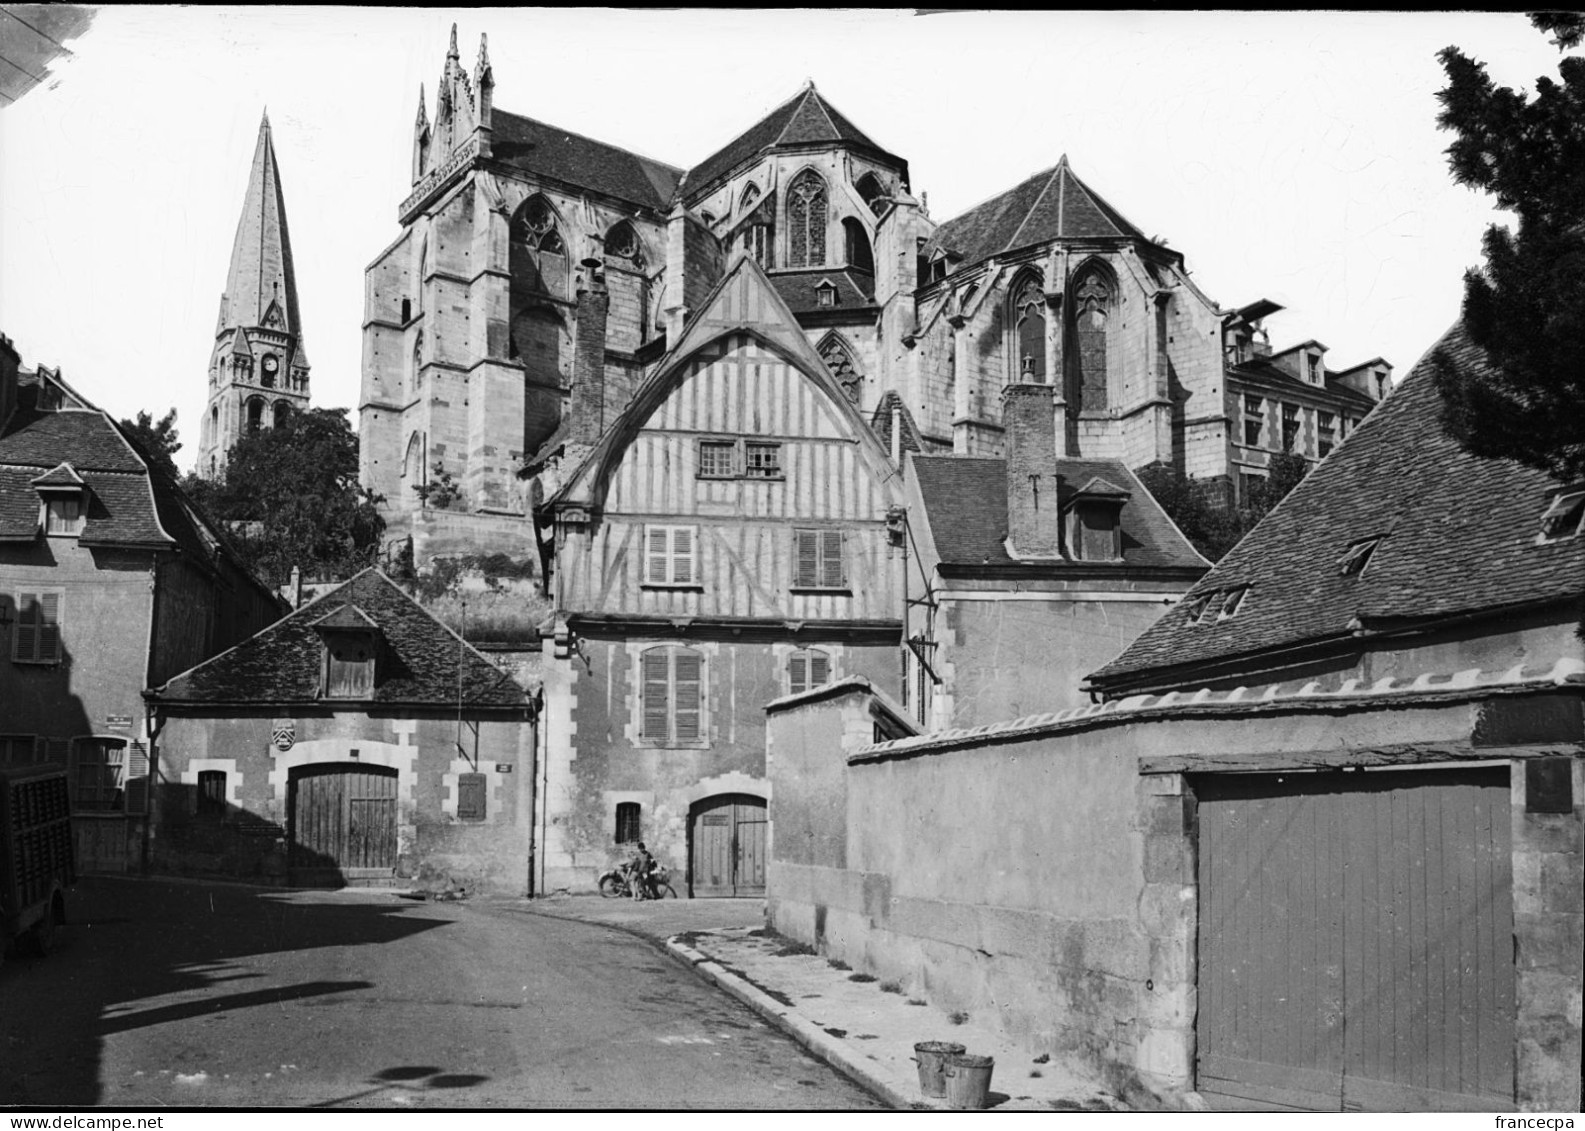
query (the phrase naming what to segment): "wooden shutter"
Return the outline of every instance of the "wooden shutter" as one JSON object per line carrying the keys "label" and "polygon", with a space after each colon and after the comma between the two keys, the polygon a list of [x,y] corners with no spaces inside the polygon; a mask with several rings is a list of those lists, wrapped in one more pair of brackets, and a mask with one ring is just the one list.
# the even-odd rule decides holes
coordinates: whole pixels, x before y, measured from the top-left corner
{"label": "wooden shutter", "polygon": [[463,773],[458,776],[457,793],[457,817],[461,820],[484,820],[486,816],[486,776],[480,773]]}
{"label": "wooden shutter", "polygon": [[820,555],[819,532],[812,530],[797,530],[796,535],[795,569],[794,587],[811,588],[818,585]]}
{"label": "wooden shutter", "polygon": [[822,531],[820,583],[825,588],[841,588],[845,583],[842,555],[842,535],[840,531]]}
{"label": "wooden shutter", "polygon": [[668,738],[668,710],[669,656],[666,648],[656,648],[644,653],[642,657],[642,703],[641,738],[663,740]]}
{"label": "wooden shutter", "polygon": [[38,661],[53,663],[58,661],[60,649],[59,628],[60,593],[44,593],[39,596],[39,625],[37,655]]}
{"label": "wooden shutter", "polygon": [[807,690],[810,685],[808,674],[808,654],[796,651],[789,659],[789,685],[791,694],[797,694]]}
{"label": "wooden shutter", "polygon": [[818,651],[811,651],[808,655],[808,676],[807,687],[812,688],[822,686],[829,682],[829,659],[825,653]]}
{"label": "wooden shutter", "polygon": [[672,539],[672,575],[670,579],[674,584],[693,584],[696,574],[694,558],[695,543],[694,530],[690,527],[675,527],[671,529]]}
{"label": "wooden shutter", "polygon": [[18,595],[17,608],[16,635],[14,639],[13,659],[30,661],[36,658],[39,629],[40,608],[37,594],[24,592]]}
{"label": "wooden shutter", "polygon": [[662,526],[649,526],[646,530],[647,545],[646,550],[646,579],[649,583],[662,584],[668,581],[668,541],[669,528]]}
{"label": "wooden shutter", "polygon": [[125,787],[126,813],[137,815],[145,814],[147,810],[150,763],[147,749],[143,743],[134,741],[126,747],[126,772]]}
{"label": "wooden shutter", "polygon": [[700,653],[680,649],[674,655],[674,701],[675,739],[682,741],[696,740],[701,737],[702,659]]}

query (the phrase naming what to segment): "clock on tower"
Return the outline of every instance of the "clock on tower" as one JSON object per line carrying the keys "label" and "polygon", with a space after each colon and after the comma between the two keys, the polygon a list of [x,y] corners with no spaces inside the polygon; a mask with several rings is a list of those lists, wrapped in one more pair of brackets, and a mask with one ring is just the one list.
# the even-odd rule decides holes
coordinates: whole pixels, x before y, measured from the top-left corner
{"label": "clock on tower", "polygon": [[266,355],[262,362],[262,385],[267,388],[274,388],[276,384],[276,377],[278,366],[277,358],[273,355]]}

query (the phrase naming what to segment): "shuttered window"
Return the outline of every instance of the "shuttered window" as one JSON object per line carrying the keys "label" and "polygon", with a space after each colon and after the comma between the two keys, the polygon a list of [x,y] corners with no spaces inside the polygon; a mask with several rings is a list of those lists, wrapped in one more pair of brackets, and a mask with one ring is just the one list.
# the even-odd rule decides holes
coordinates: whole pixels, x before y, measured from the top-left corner
{"label": "shuttered window", "polygon": [[789,684],[789,694],[796,694],[827,684],[831,677],[831,666],[830,657],[823,651],[812,649],[795,651],[789,658],[788,666]]}
{"label": "shuttered window", "polygon": [[57,592],[21,592],[17,598],[17,620],[13,643],[13,661],[29,663],[58,663],[60,659],[60,643],[59,626],[61,607],[61,594]]}
{"label": "shuttered window", "polygon": [[457,816],[459,820],[480,821],[486,819],[486,775],[479,773],[463,773],[458,775],[457,792]]}
{"label": "shuttered window", "polygon": [[696,585],[698,577],[696,556],[697,548],[697,530],[691,526],[647,525],[645,529],[646,562],[645,583],[655,585]]}
{"label": "shuttered window", "polygon": [[793,587],[803,589],[840,589],[846,586],[843,555],[842,532],[835,530],[813,530],[801,529],[795,531],[795,554]]}
{"label": "shuttered window", "polygon": [[640,737],[648,741],[690,743],[703,739],[703,657],[699,652],[683,647],[662,646],[645,651],[641,658],[641,714]]}

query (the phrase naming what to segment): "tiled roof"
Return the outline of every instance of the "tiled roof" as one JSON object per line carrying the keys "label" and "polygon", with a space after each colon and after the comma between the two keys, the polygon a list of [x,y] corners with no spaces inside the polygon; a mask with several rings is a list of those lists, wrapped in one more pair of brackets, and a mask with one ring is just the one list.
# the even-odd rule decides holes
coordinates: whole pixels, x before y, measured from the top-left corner
{"label": "tiled roof", "polygon": [[181,674],[149,694],[162,703],[288,704],[320,701],[323,643],[316,625],[353,605],[381,630],[381,650],[376,662],[375,703],[455,708],[460,696],[464,706],[480,708],[523,707],[527,694],[508,676],[450,631],[372,566],[341,586],[224,653]]}
{"label": "tiled roof", "polygon": [[1065,154],[1055,167],[1036,174],[1019,185],[938,226],[923,251],[926,256],[941,248],[971,264],[1003,252],[1063,239],[1125,238],[1144,240],[1141,232],[1072,173]]}
{"label": "tiled roof", "polygon": [[743,162],[775,147],[808,144],[849,144],[902,166],[906,163],[878,145],[824,99],[810,82],[787,102],[778,107],[715,153],[688,171],[686,189],[690,194],[708,188]]}
{"label": "tiled roof", "polygon": [[10,425],[0,440],[0,464],[35,466],[34,477],[69,461],[81,476],[97,471],[142,473],[144,466],[101,411],[76,409],[54,412],[39,412],[32,409],[30,400],[24,399],[13,416]]}
{"label": "tiled roof", "polygon": [[[1571,599],[1585,590],[1585,536],[1537,545],[1541,517],[1559,483],[1544,473],[1509,461],[1478,458],[1464,451],[1444,429],[1429,353],[1335,453],[1317,467],[1175,607],[1091,678],[1098,681],[1255,654],[1350,636],[1356,629]],[[1244,585],[1251,586],[1235,616],[1194,625],[1188,615],[1196,597]],[[1479,377],[1490,372],[1489,361],[1457,325],[1437,343],[1463,371]],[[1343,577],[1339,563],[1351,544],[1377,535],[1381,540],[1363,572]]]}
{"label": "tiled roof", "polygon": [[585,188],[665,214],[682,173],[680,169],[533,119],[495,109],[493,113],[492,155],[496,159],[522,171],[539,174],[578,187]]}
{"label": "tiled roof", "polygon": [[[1019,563],[1006,553],[1005,542],[1008,533],[1006,467],[1004,459],[958,456],[915,456],[912,460],[936,548],[944,566],[1007,566]],[[1123,486],[1130,496],[1119,512],[1123,535],[1124,567],[1202,568],[1207,564],[1175,527],[1145,488],[1121,462],[1064,458],[1055,460],[1055,473],[1063,477],[1059,504],[1071,499],[1078,487],[1098,478]]]}
{"label": "tiled roof", "polygon": [[52,470],[32,480],[32,485],[36,487],[59,487],[66,488],[83,486],[85,481],[78,475],[69,462],[63,462]]}
{"label": "tiled roof", "polygon": [[888,451],[892,451],[893,428],[900,428],[898,451],[924,452],[925,447],[922,435],[911,412],[895,390],[888,390],[882,395],[871,417],[871,428]]}
{"label": "tiled roof", "polygon": [[[1255,358],[1230,367],[1228,371],[1231,378],[1246,378],[1288,386],[1313,393],[1318,391],[1315,387],[1265,358]],[[1324,393],[1355,404],[1363,413],[1371,410],[1377,403],[1373,398],[1357,389],[1342,383],[1334,372],[1328,370]]]}
{"label": "tiled roof", "polygon": [[[769,278],[776,291],[794,314],[840,312],[844,310],[871,310],[874,305],[874,279],[870,274],[845,268],[820,268],[801,272],[771,274]],[[818,300],[818,289],[826,280],[836,288],[836,301],[834,306],[820,306]]]}

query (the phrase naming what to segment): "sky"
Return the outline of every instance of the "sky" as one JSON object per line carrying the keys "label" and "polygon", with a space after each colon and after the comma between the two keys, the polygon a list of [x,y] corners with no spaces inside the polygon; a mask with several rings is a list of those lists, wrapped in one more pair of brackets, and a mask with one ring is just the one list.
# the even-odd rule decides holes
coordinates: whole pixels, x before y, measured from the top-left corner
{"label": "sky", "polygon": [[0,325],[29,364],[58,365],[75,388],[118,416],[178,409],[182,469],[193,464],[217,312],[262,111],[269,111],[288,213],[315,405],[357,407],[365,267],[400,234],[395,209],[410,189],[412,128],[422,82],[432,103],[454,21],[468,71],[487,32],[498,106],[686,168],[708,156],[813,79],[825,98],[880,144],[909,161],[913,189],[943,221],[1068,157],[1076,173],[1138,227],[1183,253],[1197,286],[1226,309],[1267,297],[1287,308],[1267,321],[1274,347],[1318,338],[1335,370],[1383,355],[1401,376],[1457,317],[1464,270],[1479,262],[1481,232],[1507,216],[1448,176],[1435,94],[1446,82],[1435,52],[1450,44],[1487,63],[1496,81],[1526,89],[1556,70],[1559,52],[1518,13],[1076,13],[569,9],[106,7],[41,85],[0,113]]}

